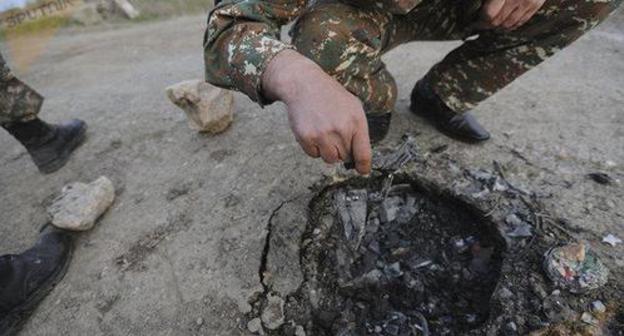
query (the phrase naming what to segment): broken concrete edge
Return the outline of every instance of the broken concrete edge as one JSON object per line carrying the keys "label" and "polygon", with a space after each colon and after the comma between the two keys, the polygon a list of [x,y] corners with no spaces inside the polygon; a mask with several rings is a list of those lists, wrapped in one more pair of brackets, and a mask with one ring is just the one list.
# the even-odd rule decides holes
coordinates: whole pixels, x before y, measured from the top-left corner
{"label": "broken concrete edge", "polygon": [[[534,195],[523,195],[507,199],[510,203],[501,205],[499,196],[506,191],[492,190],[483,197],[476,199],[472,195],[465,193],[447,176],[440,174],[425,174],[420,171],[436,172],[441,170],[431,169],[433,165],[448,165],[453,161],[446,157],[441,163],[428,160],[410,163],[396,173],[397,183],[407,181],[414,189],[425,191],[440,198],[458,202],[469,211],[474,213],[473,209],[477,209],[476,216],[493,225],[489,229],[498,231],[500,237],[505,237],[506,218],[512,213],[520,209],[534,215],[538,212],[543,215],[549,213],[547,207]],[[308,215],[304,232],[294,240],[301,241],[300,249],[305,249],[318,225],[333,225],[333,215],[314,217],[309,216],[314,212],[313,205],[320,205],[319,201],[328,201],[326,196],[337,189],[345,187],[366,187],[380,178],[374,174],[369,178],[348,174],[342,176],[324,176],[312,189],[312,196],[306,198],[305,204],[299,204]],[[543,252],[554,246],[553,242],[543,242],[540,238],[546,236],[546,231],[570,234],[564,221],[559,225],[551,227],[541,222],[539,217],[533,216],[530,223],[535,227],[540,227],[526,245],[516,247],[513,240],[503,239],[504,248],[503,255],[503,268],[513,273],[515,263],[523,263],[523,256],[532,250],[537,249]],[[517,295],[508,288],[518,288],[518,283],[526,282],[526,274],[515,274],[513,279],[502,279],[498,284],[492,297],[492,306],[499,314],[490,318],[498,320],[487,322],[492,332],[496,333],[505,320],[515,325],[514,318],[514,301],[509,299]],[[303,279],[288,292],[283,291],[277,292],[273,291],[271,280],[267,281],[264,273],[270,260],[266,256],[261,267],[261,277],[265,292],[251,300],[255,309],[248,315],[250,319],[259,317],[266,306],[269,296],[278,296],[288,304],[288,299],[298,294],[309,279],[306,275],[315,270],[304,271]],[[272,214],[269,222],[264,255],[269,256],[271,249],[270,243],[274,231],[272,222],[287,202],[283,202]],[[301,327],[297,320],[286,312],[285,325]],[[457,179],[467,179],[466,169],[455,169]],[[537,274],[542,273],[541,263],[535,263],[537,268],[532,270]],[[543,286],[548,286],[544,279],[539,279]],[[299,259],[299,264],[302,269],[306,266]],[[271,274],[272,278],[280,274]],[[523,288],[528,291],[526,283]],[[569,237],[571,242],[575,237]],[[429,170],[421,169],[426,166]]]}

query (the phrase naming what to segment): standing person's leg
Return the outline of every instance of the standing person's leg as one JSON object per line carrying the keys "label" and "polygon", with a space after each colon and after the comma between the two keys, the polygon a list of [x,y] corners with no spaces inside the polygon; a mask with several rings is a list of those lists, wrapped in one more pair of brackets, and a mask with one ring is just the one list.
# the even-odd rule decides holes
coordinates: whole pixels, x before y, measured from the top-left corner
{"label": "standing person's leg", "polygon": [[496,31],[492,30],[479,32],[479,37],[468,41],[445,57],[442,61],[433,67],[425,77],[417,85],[412,96],[413,110],[419,110],[424,100],[436,101],[439,106],[432,108],[436,112],[443,111],[461,114],[473,108],[520,76],[574,41],[606,18],[619,4],[622,0],[548,0],[532,19],[516,30],[511,32]]}
{"label": "standing person's leg", "polygon": [[26,147],[34,162],[42,173],[52,173],[63,167],[68,160],[71,154],[78,146],[84,142],[87,127],[85,122],[75,119],[60,125],[51,125],[37,118],[44,98],[34,90],[22,82],[13,75],[1,54],[0,55],[0,125]]}

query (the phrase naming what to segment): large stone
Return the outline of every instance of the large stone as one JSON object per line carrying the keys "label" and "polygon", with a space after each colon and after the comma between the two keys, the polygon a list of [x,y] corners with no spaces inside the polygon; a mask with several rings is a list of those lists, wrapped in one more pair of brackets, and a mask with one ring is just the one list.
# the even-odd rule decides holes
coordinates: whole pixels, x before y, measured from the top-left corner
{"label": "large stone", "polygon": [[115,196],[114,186],[110,180],[106,177],[102,176],[93,182],[88,184],[78,182],[70,184],[64,187],[60,196],[54,200],[53,204],[48,208],[48,212],[52,218],[52,224],[59,228],[74,231],[85,231],[91,229],[94,225],[97,219],[110,207],[114,200]]}
{"label": "large stone", "polygon": [[233,96],[231,92],[213,86],[201,80],[189,80],[171,86],[166,89],[167,94],[170,100],[176,105],[184,110],[189,120],[189,126],[194,130],[216,134],[222,132],[227,129],[233,120]]}

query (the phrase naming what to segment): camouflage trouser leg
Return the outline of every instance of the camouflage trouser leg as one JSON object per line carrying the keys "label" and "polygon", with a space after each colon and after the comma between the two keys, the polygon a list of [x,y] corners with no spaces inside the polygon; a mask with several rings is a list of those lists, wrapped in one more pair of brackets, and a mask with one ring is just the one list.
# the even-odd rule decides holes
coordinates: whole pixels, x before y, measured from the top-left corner
{"label": "camouflage trouser leg", "polygon": [[366,112],[370,114],[383,114],[393,110],[396,99],[397,88],[393,78],[387,70],[381,59],[382,54],[388,46],[391,28],[394,24],[392,15],[373,9],[367,10],[332,1],[320,3],[309,10],[299,18],[292,31],[293,37],[293,43],[299,52],[316,62],[330,75],[337,79],[351,92],[362,100]]}
{"label": "camouflage trouser leg", "polygon": [[523,26],[515,31],[507,33],[488,31],[480,33],[478,38],[467,41],[448,55],[439,63],[431,69],[428,75],[438,95],[455,111],[463,112],[472,108],[529,70],[533,68],[558,51],[567,46],[603,20],[620,4],[622,0],[547,0],[541,10]]}
{"label": "camouflage trouser leg", "polygon": [[11,72],[1,53],[0,55],[0,125],[16,122],[26,121],[34,119],[37,115],[43,102],[43,97],[38,93],[15,77]]}
{"label": "camouflage trouser leg", "polygon": [[[396,84],[380,58],[383,53],[402,43],[419,40],[455,40],[464,39],[474,34],[470,18],[480,6],[480,0],[468,0],[460,2],[449,0],[428,0],[407,15],[396,16],[374,8],[359,8],[334,0],[322,0],[304,13],[293,28],[293,42],[298,51],[313,60],[362,100],[367,113],[374,114],[392,111],[396,100]],[[436,92],[455,111],[462,112],[472,108],[521,75],[576,39],[597,24],[616,8],[621,0],[548,0],[541,11],[524,26],[513,32],[480,31],[478,38],[467,41],[434,67],[428,75]]]}

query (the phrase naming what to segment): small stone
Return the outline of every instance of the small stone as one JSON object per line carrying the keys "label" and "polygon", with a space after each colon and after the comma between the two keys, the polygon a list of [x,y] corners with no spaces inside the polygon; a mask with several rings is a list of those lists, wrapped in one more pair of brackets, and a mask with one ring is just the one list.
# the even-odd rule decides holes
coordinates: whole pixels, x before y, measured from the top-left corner
{"label": "small stone", "polygon": [[52,219],[52,224],[59,228],[74,231],[83,231],[90,230],[94,226],[96,221],[111,205],[115,198],[115,191],[112,182],[106,177],[103,176],[88,184],[78,182],[70,184],[64,187],[60,196],[54,200],[53,204],[48,208],[48,212]]}
{"label": "small stone", "polygon": [[303,327],[304,326],[298,325],[295,328],[295,336],[306,336],[306,333]]}
{"label": "small stone", "polygon": [[113,3],[115,10],[120,12],[124,16],[129,19],[133,19],[137,18],[140,14],[140,12],[127,0],[113,0],[112,4]]}
{"label": "small stone", "polygon": [[217,134],[223,132],[229,127],[233,120],[234,97],[230,91],[221,89],[213,86],[201,80],[189,80],[171,86],[165,89],[170,100],[176,105],[184,110],[189,120],[189,127],[200,132],[205,132],[213,134]]}
{"label": "small stone", "polygon": [[512,298],[514,294],[508,288],[504,287],[502,287],[499,294],[500,298],[504,299],[508,299]]}
{"label": "small stone", "polygon": [[596,324],[596,320],[594,318],[591,314],[587,312],[583,312],[581,316],[581,321],[582,321],[587,324],[593,325]]}
{"label": "small stone", "polygon": [[593,312],[598,313],[602,313],[606,312],[606,306],[599,300],[595,300],[597,301],[592,302],[591,307]]}
{"label": "small stone", "polygon": [[253,333],[263,333],[263,330],[262,323],[260,318],[254,318],[247,323],[247,327],[250,332]]}
{"label": "small stone", "polygon": [[204,322],[203,318],[199,317],[201,318],[197,318],[196,323],[198,326],[202,326]]}
{"label": "small stone", "polygon": [[267,305],[263,311],[261,317],[261,319],[265,327],[271,330],[275,330],[279,328],[284,322],[284,303],[283,299],[278,296],[274,295],[268,295],[267,301]]}
{"label": "small stone", "polygon": [[617,237],[612,234],[608,234],[607,236],[603,237],[602,242],[605,243],[606,243],[614,247],[618,244],[622,243],[623,242],[622,239],[621,239]]}
{"label": "small stone", "polygon": [[613,178],[607,174],[602,172],[596,172],[588,174],[589,179],[590,178],[597,183],[605,185],[608,185],[613,183]]}

